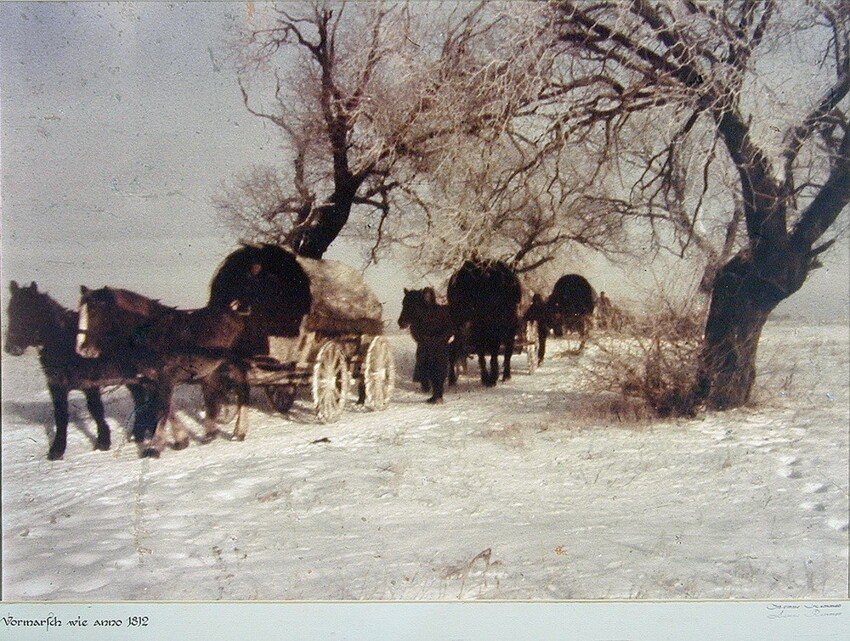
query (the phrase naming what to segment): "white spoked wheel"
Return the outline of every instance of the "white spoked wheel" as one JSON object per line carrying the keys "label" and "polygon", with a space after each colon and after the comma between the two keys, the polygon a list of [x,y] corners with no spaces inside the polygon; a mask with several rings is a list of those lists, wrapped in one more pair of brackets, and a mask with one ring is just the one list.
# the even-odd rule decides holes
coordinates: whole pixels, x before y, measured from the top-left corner
{"label": "white spoked wheel", "polygon": [[538,328],[537,321],[528,321],[525,327],[525,348],[527,359],[528,373],[532,374],[537,370],[539,354],[538,333]]}
{"label": "white spoked wheel", "polygon": [[394,389],[396,372],[393,354],[388,341],[382,336],[376,336],[371,341],[367,350],[363,368],[363,373],[365,389],[365,405],[372,410],[384,410],[388,405]]}
{"label": "white spoked wheel", "polygon": [[344,409],[348,394],[350,383],[350,374],[345,356],[342,349],[338,344],[331,341],[322,346],[317,355],[313,369],[312,384],[312,399],[317,416],[323,423],[329,423],[338,420]]}

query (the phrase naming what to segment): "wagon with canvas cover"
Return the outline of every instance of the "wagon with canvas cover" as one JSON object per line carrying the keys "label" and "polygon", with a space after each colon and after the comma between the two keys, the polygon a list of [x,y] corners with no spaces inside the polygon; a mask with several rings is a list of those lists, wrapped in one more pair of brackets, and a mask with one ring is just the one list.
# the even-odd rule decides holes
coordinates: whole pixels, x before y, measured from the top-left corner
{"label": "wagon with canvas cover", "polygon": [[274,245],[245,245],[228,256],[212,280],[210,303],[237,299],[250,301],[251,309],[246,330],[237,351],[248,364],[247,378],[250,385],[263,387],[274,409],[283,412],[289,411],[300,391],[307,394],[319,420],[331,423],[339,418],[352,395],[356,394],[357,402],[375,410],[384,410],[390,401],[395,381],[395,366],[392,351],[384,333],[381,303],[367,285],[359,271],[336,261],[305,258]]}

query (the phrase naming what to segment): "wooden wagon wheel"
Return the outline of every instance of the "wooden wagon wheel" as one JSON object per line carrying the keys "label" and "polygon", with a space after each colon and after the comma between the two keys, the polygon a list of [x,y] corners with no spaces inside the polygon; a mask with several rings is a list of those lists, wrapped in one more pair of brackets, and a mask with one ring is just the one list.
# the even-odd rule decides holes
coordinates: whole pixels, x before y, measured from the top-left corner
{"label": "wooden wagon wheel", "polygon": [[323,422],[327,423],[336,421],[342,414],[347,399],[350,382],[350,374],[343,350],[336,342],[329,341],[321,347],[316,357],[311,383],[313,404],[319,419]]}
{"label": "wooden wagon wheel", "polygon": [[367,349],[363,369],[363,374],[365,390],[365,405],[374,410],[384,410],[388,405],[394,389],[396,372],[393,354],[388,341],[382,336],[376,336],[371,341]]}
{"label": "wooden wagon wheel", "polygon": [[291,408],[294,402],[297,391],[297,386],[290,384],[276,384],[274,385],[265,385],[265,392],[268,399],[272,406],[277,412],[284,413],[288,412]]}
{"label": "wooden wagon wheel", "polygon": [[538,326],[537,321],[528,321],[525,325],[525,350],[527,358],[528,373],[532,374],[537,370],[539,355],[538,332]]}

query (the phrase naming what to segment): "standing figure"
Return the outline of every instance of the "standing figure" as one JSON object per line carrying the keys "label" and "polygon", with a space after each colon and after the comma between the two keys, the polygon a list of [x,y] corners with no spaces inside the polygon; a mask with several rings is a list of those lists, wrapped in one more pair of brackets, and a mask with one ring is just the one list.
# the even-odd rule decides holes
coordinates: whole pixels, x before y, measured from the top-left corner
{"label": "standing figure", "polygon": [[417,343],[416,362],[414,369],[414,380],[421,383],[424,391],[430,390],[432,395],[426,402],[433,403],[442,403],[445,382],[448,375],[451,384],[455,384],[454,367],[450,367],[452,360],[453,329],[447,306],[438,304],[434,290],[429,287],[419,290],[405,290],[401,313],[398,322],[400,329],[410,328],[411,335]]}
{"label": "standing figure", "polygon": [[525,322],[535,322],[537,327],[538,347],[538,364],[542,364],[545,356],[547,334],[548,336],[549,326],[547,304],[542,295],[535,293],[532,298],[531,304],[525,313],[524,318]]}

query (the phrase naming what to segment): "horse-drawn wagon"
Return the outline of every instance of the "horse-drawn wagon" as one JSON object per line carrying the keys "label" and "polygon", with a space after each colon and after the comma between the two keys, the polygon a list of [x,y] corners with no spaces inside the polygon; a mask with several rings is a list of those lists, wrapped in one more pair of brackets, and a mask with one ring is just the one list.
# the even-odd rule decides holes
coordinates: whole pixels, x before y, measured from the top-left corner
{"label": "horse-drawn wagon", "polygon": [[[504,262],[492,260],[475,260],[465,262],[449,281],[447,288],[448,306],[453,325],[464,334],[459,338],[467,354],[477,353],[482,382],[487,386],[495,385],[498,378],[498,356],[503,356],[503,381],[511,377],[510,361],[514,353],[526,353],[529,373],[533,373],[538,365],[538,337],[536,320],[527,316],[524,311],[527,307],[527,296],[515,271]],[[490,364],[487,368],[485,355],[490,355]]]}
{"label": "horse-drawn wagon", "polygon": [[[518,322],[513,344],[512,355],[525,354],[527,374],[534,374],[541,361],[540,321],[521,313]],[[465,361],[477,352],[477,345],[474,340],[467,338],[465,345],[466,358],[460,359],[456,364],[459,370],[465,372],[468,368]],[[498,355],[505,357],[505,345],[500,345]],[[519,311],[522,312],[522,305]]]}
{"label": "horse-drawn wagon", "polygon": [[246,245],[229,255],[212,279],[210,305],[237,299],[248,302],[251,308],[245,332],[235,350],[248,366],[247,384],[263,388],[271,404],[277,411],[286,412],[291,408],[300,390],[308,391],[312,406],[320,421],[333,422],[339,418],[354,392],[358,402],[373,410],[384,410],[389,403],[395,383],[395,365],[391,348],[384,334],[381,304],[357,270],[336,261],[304,258],[273,245]]}

